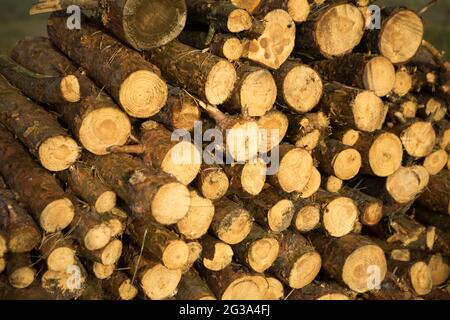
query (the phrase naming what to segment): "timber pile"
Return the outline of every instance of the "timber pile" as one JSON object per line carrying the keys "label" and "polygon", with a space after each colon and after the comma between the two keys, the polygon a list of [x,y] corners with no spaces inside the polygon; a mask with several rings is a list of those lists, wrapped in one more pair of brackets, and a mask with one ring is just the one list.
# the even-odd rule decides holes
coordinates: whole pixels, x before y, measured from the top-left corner
{"label": "timber pile", "polygon": [[[95,14],[82,17],[81,30],[68,30],[66,13],[54,12],[48,20],[48,38],[27,38],[19,41],[9,57],[0,57],[0,262],[0,298],[5,299],[274,299],[450,299],[450,143],[449,90],[450,66],[440,52],[423,39],[423,24],[420,15],[406,8],[383,8],[381,30],[366,30],[368,1],[302,0],[159,0],[87,1],[39,0],[30,13],[59,11],[74,3]],[[219,129],[224,145],[215,149],[192,138],[171,139],[175,129],[206,136],[211,128]],[[220,159],[224,151],[234,163],[205,162],[205,157]]]}

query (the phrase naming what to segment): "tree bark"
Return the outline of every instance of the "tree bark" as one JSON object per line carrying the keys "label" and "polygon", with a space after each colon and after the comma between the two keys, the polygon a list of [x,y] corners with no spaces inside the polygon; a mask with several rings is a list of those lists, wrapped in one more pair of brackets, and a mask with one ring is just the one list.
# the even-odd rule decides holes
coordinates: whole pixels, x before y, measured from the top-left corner
{"label": "tree bark", "polygon": [[197,300],[216,300],[215,296],[201,277],[200,277],[195,269],[190,269],[188,272],[184,273],[179,284],[178,291],[176,297],[177,300],[190,300],[188,301]]}
{"label": "tree bark", "polygon": [[436,175],[431,176],[427,187],[417,200],[422,205],[434,211],[444,214],[450,214],[450,170],[443,170]]}

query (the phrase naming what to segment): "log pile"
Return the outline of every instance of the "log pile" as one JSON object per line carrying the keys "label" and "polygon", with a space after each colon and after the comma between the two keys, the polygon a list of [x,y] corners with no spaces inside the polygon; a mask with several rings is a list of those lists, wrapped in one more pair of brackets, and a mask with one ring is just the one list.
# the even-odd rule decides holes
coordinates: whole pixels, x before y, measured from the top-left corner
{"label": "log pile", "polygon": [[[450,142],[449,91],[450,65],[438,50],[422,38],[424,29],[420,14],[405,8],[383,8],[381,29],[367,29],[367,1],[303,0],[188,0],[128,1],[38,0],[29,13],[53,12],[48,20],[48,36],[20,40],[9,56],[0,56],[0,274],[0,299],[215,300],[243,299],[260,300],[450,299]],[[66,9],[71,3],[98,13],[89,17],[82,15],[81,30],[66,28]]]}

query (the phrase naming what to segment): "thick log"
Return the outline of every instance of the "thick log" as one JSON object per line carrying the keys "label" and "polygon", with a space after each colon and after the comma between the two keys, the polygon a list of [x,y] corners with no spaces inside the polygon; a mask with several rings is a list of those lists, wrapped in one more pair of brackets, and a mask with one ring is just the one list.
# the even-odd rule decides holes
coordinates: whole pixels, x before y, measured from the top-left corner
{"label": "thick log", "polygon": [[349,180],[355,177],[359,173],[362,163],[362,157],[360,153],[357,149],[345,145],[334,139],[326,139],[315,149],[313,151],[313,156],[319,163],[319,168],[329,175],[333,175],[342,180]]}
{"label": "thick log", "polygon": [[40,225],[42,229],[48,232],[55,232],[66,228],[70,223],[74,216],[74,207],[68,196],[61,188],[56,179],[34,161],[28,153],[6,129],[0,127],[0,172],[5,179],[12,190],[16,191],[22,202]]}
{"label": "thick log", "polygon": [[174,87],[170,87],[168,99],[166,104],[157,115],[151,118],[160,123],[161,123],[169,129],[174,130],[180,129],[182,130],[193,131],[197,121],[200,121],[201,113],[198,103],[191,95],[184,90]]}
{"label": "thick log", "polygon": [[48,107],[60,114],[62,119],[74,136],[78,139],[85,149],[95,154],[102,155],[108,153],[106,148],[116,145],[122,145],[127,142],[131,129],[130,121],[126,115],[113,101],[110,97],[101,90],[89,79],[84,75],[82,70],[77,69],[68,58],[54,48],[47,38],[38,37],[34,38],[26,38],[18,42],[12,51],[11,55],[13,59],[31,71],[55,77],[65,77],[69,75],[75,75],[81,87],[82,97],[78,103],[65,103],[53,104]]}
{"label": "thick log", "polygon": [[39,160],[44,167],[51,171],[61,171],[66,169],[76,161],[80,154],[79,148],[77,144],[58,123],[56,119],[42,108],[28,99],[2,77],[0,77],[0,95],[1,99],[0,108],[0,122],[18,137]]}
{"label": "thick log", "polygon": [[271,110],[263,116],[258,119],[257,123],[261,134],[259,142],[259,152],[264,153],[268,153],[281,143],[284,138],[286,134],[288,129],[289,123],[288,117],[282,112],[277,110]]}
{"label": "thick log", "polygon": [[60,232],[48,235],[43,238],[39,248],[39,251],[41,255],[41,258],[45,259],[48,269],[53,271],[62,272],[67,271],[69,267],[75,264],[76,260],[76,248],[70,236],[66,236]]}
{"label": "thick log", "polygon": [[443,170],[435,176],[431,176],[427,187],[421,195],[418,200],[420,204],[434,211],[444,214],[450,214],[450,170]]}
{"label": "thick log", "polygon": [[197,178],[197,186],[199,190],[204,197],[213,201],[219,200],[221,198],[226,194],[229,188],[229,180],[223,169],[219,166],[211,165],[202,165],[202,166]]}
{"label": "thick log", "polygon": [[229,191],[243,198],[250,198],[256,196],[261,193],[265,184],[267,175],[267,170],[265,162],[262,159],[258,158],[244,164],[226,165],[222,168],[228,177],[229,181]]}
{"label": "thick log", "polygon": [[298,232],[302,233],[306,233],[320,227],[321,220],[322,216],[321,211],[321,205],[315,202],[310,199],[300,199],[294,202],[295,210],[294,216],[292,220],[292,225]]}
{"label": "thick log", "polygon": [[199,270],[201,274],[216,297],[221,300],[260,300],[265,298],[269,289],[269,285],[264,276],[253,273],[245,267],[237,264],[232,263],[223,270],[216,272],[205,269]]}
{"label": "thick log", "polygon": [[111,277],[103,281],[102,284],[103,289],[115,300],[133,300],[136,296],[138,294],[138,290],[135,285],[131,284],[131,280],[123,271],[118,271],[113,273]]}
{"label": "thick log", "polygon": [[289,141],[297,147],[307,149],[305,150],[311,151],[315,149],[323,139],[325,139],[329,134],[329,130],[330,122],[328,117],[322,112],[315,113],[310,113],[300,116],[294,116],[289,118],[289,128],[287,134]]}
{"label": "thick log", "polygon": [[427,265],[424,261],[409,261],[407,262],[391,260],[388,263],[390,271],[394,273],[404,284],[404,286],[407,286],[413,289],[415,294],[419,296],[425,295],[431,292],[433,284],[430,270]]}
{"label": "thick log", "polygon": [[191,202],[189,210],[185,217],[178,221],[176,226],[179,233],[189,240],[194,240],[200,238],[207,233],[210,226],[212,222],[215,211],[215,207],[212,201],[208,199],[204,198],[199,195],[197,191],[193,190],[190,193],[191,198]]}
{"label": "thick log", "polygon": [[324,83],[324,95],[319,105],[324,112],[330,117],[331,123],[337,126],[348,126],[354,129],[367,132],[373,132],[381,128],[386,117],[388,109],[381,99],[375,95],[372,91],[363,90],[342,85],[338,83]]}
{"label": "thick log", "polygon": [[322,95],[323,85],[320,75],[313,69],[309,66],[293,60],[294,61],[286,61],[278,70],[274,71],[274,77],[276,81],[278,92],[278,103],[285,105],[295,112],[304,113],[311,111],[319,102]]}
{"label": "thick log", "polygon": [[444,169],[447,164],[449,159],[449,155],[445,150],[438,148],[435,147],[433,151],[427,156],[423,160],[422,164],[431,176],[433,175],[437,175],[439,173]]}
{"label": "thick log", "polygon": [[[348,3],[339,3],[322,7],[310,14],[308,21],[300,25],[297,31],[295,53],[310,58],[329,58],[342,56],[352,51],[360,42],[364,34],[365,20],[363,15],[357,7]],[[333,27],[337,25],[341,28]]]}
{"label": "thick log", "polygon": [[205,235],[200,241],[202,248],[202,260],[203,266],[209,270],[215,271],[219,271],[224,269],[232,262],[233,256],[233,250],[231,246],[209,235]]}
{"label": "thick log", "polygon": [[269,270],[279,278],[283,282],[292,288],[297,289],[302,288],[312,282],[318,274],[321,268],[322,261],[320,256],[306,238],[294,232],[287,231],[279,235],[280,247],[280,252],[274,263]]}
{"label": "thick log", "polygon": [[258,39],[249,40],[246,44],[245,57],[250,60],[265,67],[276,70],[290,57],[295,45],[295,24],[290,15],[284,10],[278,9],[271,11],[263,17],[264,25],[264,32],[260,35]]}
{"label": "thick log", "polygon": [[65,182],[67,184],[67,188],[72,193],[88,203],[90,206],[94,207],[97,212],[103,214],[111,211],[116,205],[116,193],[100,179],[94,168],[88,166],[82,162],[78,162],[67,170],[58,174],[58,178]]}
{"label": "thick log", "polygon": [[268,232],[258,225],[259,224],[254,223],[251,231],[247,237],[241,242],[233,246],[233,249],[236,261],[248,267],[256,272],[262,273],[272,266],[280,252],[280,245],[278,239],[272,234]]}
{"label": "thick log", "polygon": [[30,15],[61,10],[65,10],[72,5],[76,5],[85,10],[94,10],[99,12],[101,20],[105,27],[111,31],[122,40],[138,50],[146,50],[163,45],[175,39],[184,28],[186,21],[186,5],[184,0],[160,0],[156,1],[126,0],[117,1],[111,0],[100,1],[92,0],[59,0],[55,1],[45,0],[39,0],[30,10]]}
{"label": "thick log", "polygon": [[28,213],[17,201],[17,196],[12,192],[8,190],[0,189],[0,239],[0,257],[3,256],[6,249],[6,244],[9,251],[15,253],[22,253],[29,252],[38,246],[41,240],[41,231]]}
{"label": "thick log", "polygon": [[378,53],[386,57],[394,64],[404,63],[411,59],[417,52],[421,44],[424,33],[424,27],[422,19],[417,13],[409,9],[401,8],[385,8],[381,10],[381,18],[382,24],[381,28],[374,28],[367,32],[361,44],[361,48],[362,52],[369,52]]}
{"label": "thick log", "polygon": [[290,226],[294,213],[294,204],[286,197],[278,194],[277,190],[274,188],[267,188],[258,195],[252,198],[245,199],[243,198],[240,199],[245,207],[251,214],[256,221],[267,229],[277,233],[284,231]]}
{"label": "thick log", "polygon": [[64,103],[73,103],[77,102],[81,99],[80,86],[77,77],[73,75],[69,75],[61,77],[55,77],[34,73],[19,65],[6,56],[0,56],[0,72],[11,84],[19,89],[27,96],[38,102],[51,104]]}
{"label": "thick log", "polygon": [[176,294],[176,289],[180,280],[182,275],[180,270],[170,270],[159,263],[146,257],[145,255],[141,255],[138,249],[130,245],[124,248],[124,264],[129,267],[128,274],[134,279],[139,280],[139,285],[149,299],[156,300],[160,300],[172,297]]}
{"label": "thick log", "polygon": [[97,169],[100,175],[108,185],[110,185],[117,194],[132,209],[133,213],[142,216],[150,216],[156,221],[162,224],[174,224],[184,217],[188,211],[190,203],[190,197],[188,189],[183,185],[179,183],[172,177],[167,174],[148,167],[140,160],[124,154],[113,154],[102,157],[92,157],[89,162],[93,167]]}
{"label": "thick log", "polygon": [[184,30],[178,38],[179,41],[185,44],[200,50],[204,50],[206,49],[214,55],[224,58],[230,61],[235,61],[239,60],[242,56],[244,51],[244,47],[243,43],[237,36],[230,34],[224,34],[216,33],[210,40],[208,37],[209,33],[201,31],[196,31]]}
{"label": "thick log", "polygon": [[231,63],[210,53],[198,50],[177,41],[174,41],[164,46],[156,49],[147,55],[149,60],[160,68],[163,74],[171,83],[180,87],[197,96],[204,101],[214,105],[221,104],[228,100],[231,96],[237,77],[235,69]]}
{"label": "thick log", "polygon": [[[325,272],[334,279],[347,286],[352,290],[361,293],[368,291],[374,288],[382,282],[387,272],[387,265],[383,250],[366,237],[354,234],[350,234],[340,238],[328,238],[320,234],[312,234],[309,238],[322,257],[322,266]],[[375,280],[379,280],[380,283],[375,283]],[[373,277],[374,273],[378,277]]]}
{"label": "thick log", "polygon": [[216,298],[202,278],[200,277],[195,269],[190,269],[188,272],[184,273],[179,284],[178,291],[176,297],[177,300],[190,300],[188,301],[197,300],[216,300]]}
{"label": "thick log", "polygon": [[174,177],[180,182],[186,185],[190,184],[195,178],[200,170],[201,162],[201,154],[194,144],[183,139],[181,142],[178,142],[179,138],[173,136],[171,132],[155,121],[149,120],[141,125],[141,130],[140,143],[137,145],[111,147],[110,150],[115,153],[136,153],[141,154],[145,164],[156,168]]}
{"label": "thick log", "polygon": [[164,266],[172,270],[179,269],[183,267],[187,262],[189,253],[189,249],[185,242],[179,239],[179,235],[174,232],[169,230],[162,226],[153,223],[147,219],[135,219],[129,224],[128,233],[133,242],[136,246],[141,247],[144,253],[157,259],[162,262]]}
{"label": "thick log", "polygon": [[313,163],[313,159],[309,152],[304,149],[295,147],[286,143],[284,143],[279,146],[279,165],[278,172],[268,178],[269,182],[276,187],[280,187],[283,191],[289,193],[303,190],[307,184],[312,174]]}
{"label": "thick log", "polygon": [[168,92],[167,84],[161,79],[159,69],[147,61],[138,53],[128,48],[118,41],[101,30],[92,22],[85,17],[80,30],[73,31],[66,28],[67,17],[63,14],[53,14],[50,18],[48,24],[48,32],[50,40],[71,59],[86,70],[87,74],[111,95],[130,116],[141,118],[147,118],[156,114],[166,103]]}
{"label": "thick log", "polygon": [[29,253],[18,253],[16,254],[9,254],[7,258],[6,272],[8,277],[9,283],[12,287],[19,289],[23,289],[29,287],[34,281],[36,277],[36,271],[33,267]]}
{"label": "thick log", "polygon": [[275,102],[277,95],[277,86],[271,73],[266,69],[242,63],[235,63],[237,78],[231,98],[224,104],[222,108],[229,113],[233,113],[239,112],[244,116],[253,117],[264,116],[267,112],[271,110]]}
{"label": "thick log", "polygon": [[357,205],[360,215],[360,222],[365,225],[371,226],[379,223],[383,217],[383,202],[376,198],[366,194],[357,189],[345,186],[338,192],[342,195],[351,198]]}
{"label": "thick log", "polygon": [[240,205],[227,198],[222,198],[215,203],[216,207],[216,211],[210,229],[213,234],[221,240],[228,244],[236,244],[242,241],[247,237],[251,230],[253,222],[251,214]]}

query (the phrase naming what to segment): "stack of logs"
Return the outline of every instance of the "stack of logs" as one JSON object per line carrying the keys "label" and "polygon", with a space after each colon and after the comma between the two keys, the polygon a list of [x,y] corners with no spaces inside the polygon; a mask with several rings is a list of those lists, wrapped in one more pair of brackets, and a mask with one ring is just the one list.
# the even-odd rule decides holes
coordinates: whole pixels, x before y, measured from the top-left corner
{"label": "stack of logs", "polygon": [[[449,299],[450,249],[450,126],[448,108],[450,101],[450,66],[439,51],[423,39],[422,18],[407,8],[383,8],[381,28],[369,28],[368,0],[190,0],[56,1],[40,0],[31,10],[31,14],[62,10],[75,3],[92,14],[82,16],[81,29],[69,30],[65,12],[52,12],[48,22],[48,38],[27,38],[19,41],[9,57],[0,57],[0,274],[0,299],[276,299]],[[220,130],[224,144],[215,149],[192,138],[205,136],[212,127]],[[171,139],[174,130],[193,133],[191,138]],[[219,161],[222,153],[234,163],[204,161],[207,155]],[[188,160],[177,161],[180,155],[188,155]]]}

